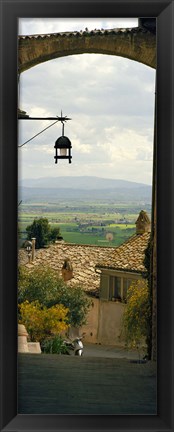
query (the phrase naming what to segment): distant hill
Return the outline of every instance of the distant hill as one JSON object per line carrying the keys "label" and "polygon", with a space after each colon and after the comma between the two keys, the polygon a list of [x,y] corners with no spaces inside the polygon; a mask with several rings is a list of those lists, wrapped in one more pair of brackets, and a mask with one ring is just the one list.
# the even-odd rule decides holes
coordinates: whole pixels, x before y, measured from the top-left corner
{"label": "distant hill", "polygon": [[113,189],[120,188],[133,189],[143,187],[151,189],[151,186],[140,183],[117,179],[108,179],[96,177],[88,176],[76,176],[71,177],[65,176],[59,177],[47,177],[35,179],[25,179],[18,183],[20,186],[34,188],[62,188],[90,190],[95,189],[99,190],[104,189]]}
{"label": "distant hill", "polygon": [[25,201],[54,202],[67,198],[67,200],[86,201],[98,200],[107,201],[113,200],[116,202],[125,202],[129,201],[138,202],[143,201],[147,203],[151,203],[151,195],[152,189],[150,185],[122,180],[98,178],[98,177],[83,176],[81,177],[63,177],[51,178],[27,179],[19,182],[19,198]]}

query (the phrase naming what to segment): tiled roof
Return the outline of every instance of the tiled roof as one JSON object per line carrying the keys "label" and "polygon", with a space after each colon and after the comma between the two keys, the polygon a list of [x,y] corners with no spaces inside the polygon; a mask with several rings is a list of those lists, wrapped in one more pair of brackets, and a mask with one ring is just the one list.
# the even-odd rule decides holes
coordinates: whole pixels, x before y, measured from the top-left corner
{"label": "tiled roof", "polygon": [[26,252],[23,248],[19,250],[19,264],[24,265],[30,270],[31,270],[38,266],[49,266],[55,270],[61,275],[61,270],[66,258],[70,259],[73,269],[73,278],[66,283],[70,286],[77,284],[82,285],[85,291],[94,295],[98,295],[98,293],[100,282],[100,273],[95,270],[105,268],[110,269],[130,271],[141,273],[145,273],[145,268],[143,263],[144,257],[144,252],[147,246],[150,234],[148,232],[141,235],[134,235],[127,241],[117,248],[109,247],[99,247],[95,246],[70,244],[62,242],[58,242],[48,248],[36,250],[35,259],[33,263],[29,264]]}
{"label": "tiled roof", "polygon": [[86,245],[82,245],[70,244],[62,242],[58,242],[48,248],[36,250],[36,253],[34,262],[28,265],[28,260],[26,252],[23,248],[19,250],[19,264],[24,265],[30,270],[31,270],[40,265],[45,266],[49,266],[60,273],[61,277],[61,270],[63,265],[66,258],[70,258],[73,269],[73,279],[67,282],[70,286],[75,284],[79,284],[83,285],[85,291],[90,292],[94,294],[98,292],[100,281],[100,274],[95,271],[95,264],[101,260],[105,260],[108,254],[112,252],[113,253],[115,249],[110,247],[101,247]]}
{"label": "tiled roof", "polygon": [[90,30],[86,29],[83,31],[63,32],[47,34],[43,34],[25,35],[21,35],[19,36],[19,40],[30,39],[47,39],[57,37],[59,36],[64,37],[73,37],[92,36],[90,37],[97,35],[110,35],[126,33],[135,34],[140,32],[143,33],[148,33],[148,30],[144,28],[140,27],[135,27],[131,28],[123,28],[103,29],[98,29]]}
{"label": "tiled roof", "polygon": [[141,235],[136,234],[131,237],[125,242],[120,246],[113,251],[115,252],[110,252],[105,258],[97,263],[96,267],[101,269],[104,268],[118,270],[134,271],[135,272],[142,273],[146,272],[143,261],[144,261],[144,252],[147,247],[149,238],[150,238],[150,233],[139,234]]}

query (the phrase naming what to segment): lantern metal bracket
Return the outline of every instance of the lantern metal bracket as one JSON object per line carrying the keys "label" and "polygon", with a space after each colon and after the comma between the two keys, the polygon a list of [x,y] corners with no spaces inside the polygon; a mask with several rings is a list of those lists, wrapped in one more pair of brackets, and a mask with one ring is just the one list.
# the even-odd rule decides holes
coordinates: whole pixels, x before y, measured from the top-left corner
{"label": "lantern metal bracket", "polygon": [[62,110],[61,112],[61,116],[51,117],[31,117],[28,115],[27,115],[25,111],[18,110],[18,119],[21,120],[55,120],[54,123],[53,123],[42,130],[33,136],[33,137],[26,141],[22,144],[17,147],[21,148],[22,147],[29,142],[42,133],[46,130],[51,127],[55,124],[60,121],[62,123],[63,127],[63,132],[64,130],[64,122],[65,122],[72,119],[70,118],[62,115]]}
{"label": "lantern metal bracket", "polygon": [[18,119],[21,120],[55,120],[63,122],[66,122],[68,120],[72,120],[66,116],[63,116],[62,113],[62,109],[61,112],[61,116],[52,117],[54,116],[48,117],[30,117],[26,112],[19,109],[18,110]]}
{"label": "lantern metal bracket", "polygon": [[63,122],[67,122],[65,121],[70,120],[72,119],[67,117],[68,116],[64,116],[58,117],[60,116],[52,117],[37,117],[23,116],[19,114],[18,117],[19,120],[55,120]]}

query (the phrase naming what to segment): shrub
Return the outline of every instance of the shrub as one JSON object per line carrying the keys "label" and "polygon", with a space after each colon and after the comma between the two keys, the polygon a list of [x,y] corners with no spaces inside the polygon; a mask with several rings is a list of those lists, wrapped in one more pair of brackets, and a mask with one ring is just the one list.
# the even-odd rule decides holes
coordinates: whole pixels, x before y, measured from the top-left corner
{"label": "shrub", "polygon": [[57,335],[64,331],[68,329],[67,317],[68,309],[61,305],[56,305],[50,308],[46,308],[45,306],[41,306],[38,301],[32,302],[25,301],[19,305],[19,315],[20,313],[19,323],[24,324],[29,335],[31,341],[37,341],[42,342],[46,338],[52,335]]}
{"label": "shrub", "polygon": [[47,354],[68,354],[68,349],[65,344],[63,338],[60,336],[57,336],[47,339],[44,340],[41,345],[42,351]]}
{"label": "shrub", "polygon": [[149,320],[148,330],[149,332],[147,336],[147,352],[149,360],[151,358],[152,348],[152,301],[153,291],[152,287],[153,283],[152,281],[153,273],[152,274],[153,269],[152,265],[153,253],[153,238],[151,234],[146,250],[145,251],[144,265],[147,271],[146,277],[148,285],[150,301],[150,306],[151,312]]}
{"label": "shrub", "polygon": [[18,299],[19,305],[27,300],[29,303],[37,301],[42,305],[49,308],[57,304],[62,304],[66,308],[68,308],[67,318],[70,325],[78,327],[86,323],[86,316],[91,302],[84,292],[82,286],[74,286],[69,287],[55,271],[48,267],[41,266],[30,271],[24,267],[19,267],[18,290]]}
{"label": "shrub", "polygon": [[139,280],[132,283],[128,290],[127,297],[127,304],[125,307],[123,318],[123,325],[124,329],[123,331],[126,344],[132,347],[137,347],[141,343],[144,338],[147,343],[147,339],[149,332],[149,324],[151,313],[149,292],[146,280]]}

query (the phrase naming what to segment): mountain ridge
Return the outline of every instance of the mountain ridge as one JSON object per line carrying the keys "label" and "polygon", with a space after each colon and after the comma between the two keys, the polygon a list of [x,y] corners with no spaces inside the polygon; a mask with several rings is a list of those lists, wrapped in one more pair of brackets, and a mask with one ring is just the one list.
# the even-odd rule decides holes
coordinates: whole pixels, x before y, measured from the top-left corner
{"label": "mountain ridge", "polygon": [[132,189],[145,188],[150,191],[152,186],[147,184],[118,179],[111,179],[92,176],[61,176],[59,177],[45,177],[34,179],[24,179],[19,181],[19,187],[36,188],[41,188],[52,189],[56,188],[67,189],[89,190],[124,189]]}

